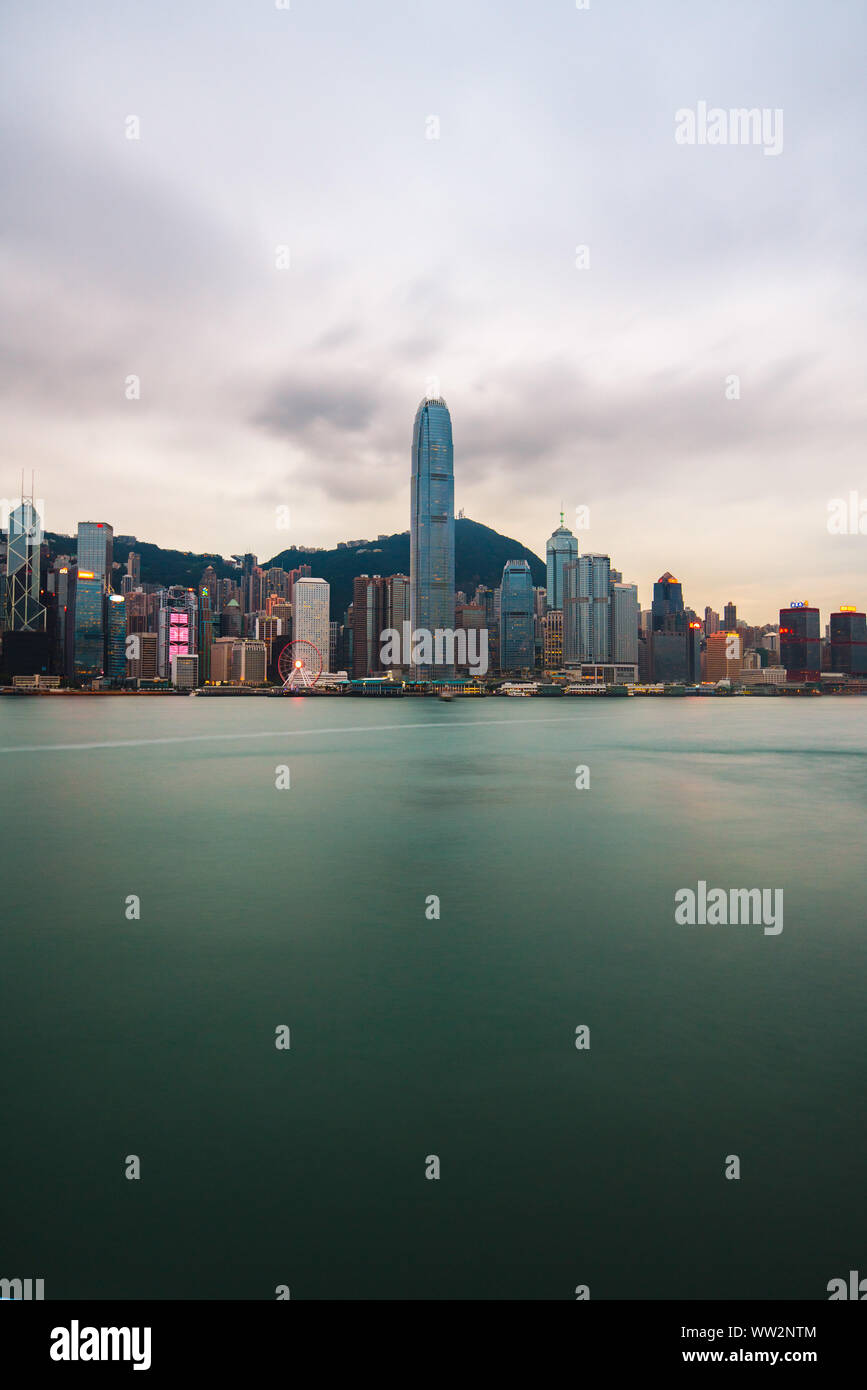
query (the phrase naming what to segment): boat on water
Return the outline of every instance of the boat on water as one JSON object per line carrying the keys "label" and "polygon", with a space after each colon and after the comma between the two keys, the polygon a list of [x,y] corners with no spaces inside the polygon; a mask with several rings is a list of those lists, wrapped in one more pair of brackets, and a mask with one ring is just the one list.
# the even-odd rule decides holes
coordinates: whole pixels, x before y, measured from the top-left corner
{"label": "boat on water", "polygon": [[438,700],[445,702],[451,702],[454,698],[453,693],[446,691],[440,691],[438,695]]}
{"label": "boat on water", "polygon": [[516,697],[530,697],[535,696],[537,692],[537,688],[535,683],[507,683],[502,686],[501,693],[507,696]]}

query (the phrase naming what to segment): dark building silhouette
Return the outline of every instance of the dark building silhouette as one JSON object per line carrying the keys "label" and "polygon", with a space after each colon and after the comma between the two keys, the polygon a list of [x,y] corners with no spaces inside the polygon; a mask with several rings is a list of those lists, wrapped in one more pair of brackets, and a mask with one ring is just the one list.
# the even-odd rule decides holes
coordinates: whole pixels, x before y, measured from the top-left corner
{"label": "dark building silhouette", "polygon": [[650,662],[653,681],[659,683],[694,683],[700,680],[701,640],[701,622],[685,610],[682,593],[682,586],[670,572],[665,572],[654,585],[651,612],[650,643]]}
{"label": "dark building silhouette", "polygon": [[818,609],[803,605],[795,604],[786,609],[781,609],[779,630],[780,644],[780,663],[786,670],[788,682],[819,681],[821,669],[820,614]]}
{"label": "dark building silhouette", "polygon": [[850,608],[831,615],[830,622],[830,670],[858,677],[867,676],[867,615]]}

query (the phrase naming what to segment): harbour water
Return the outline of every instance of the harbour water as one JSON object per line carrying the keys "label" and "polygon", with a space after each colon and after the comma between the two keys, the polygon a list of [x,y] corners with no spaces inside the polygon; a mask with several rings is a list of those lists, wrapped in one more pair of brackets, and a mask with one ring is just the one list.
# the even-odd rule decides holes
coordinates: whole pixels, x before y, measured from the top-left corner
{"label": "harbour water", "polygon": [[[594,1298],[826,1298],[827,1282],[865,1261],[865,823],[867,819],[867,704],[864,700],[184,700],[51,698],[0,700],[3,892],[4,1184],[1,1276],[44,1277],[46,1298],[273,1298],[279,1285],[299,1299],[572,1299],[583,1284]],[[678,926],[674,893],[698,885],[784,890],[784,930],[768,936],[760,925]],[[126,1178],[129,1155],[139,1156],[141,1178]],[[725,1178],[730,1155],[740,1158],[740,1179]],[[574,1046],[580,1026],[589,1028],[589,1049]],[[274,1046],[280,1026],[289,1028],[289,1049]],[[436,1154],[440,1179],[424,1176]]]}

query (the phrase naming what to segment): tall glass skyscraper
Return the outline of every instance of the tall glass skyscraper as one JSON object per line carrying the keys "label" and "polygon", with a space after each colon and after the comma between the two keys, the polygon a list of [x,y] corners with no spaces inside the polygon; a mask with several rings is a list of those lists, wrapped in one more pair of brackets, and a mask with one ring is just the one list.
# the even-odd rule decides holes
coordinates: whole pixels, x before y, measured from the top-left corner
{"label": "tall glass skyscraper", "polygon": [[126,675],[126,637],[127,633],[126,602],[122,595],[113,594],[108,596],[106,607],[106,649],[105,674],[118,684],[122,684]]}
{"label": "tall glass skyscraper", "polygon": [[74,626],[74,674],[76,679],[84,681],[102,677],[105,672],[105,595],[103,578],[88,571],[79,570],[77,575]]}
{"label": "tall glass skyscraper", "polygon": [[24,499],[10,511],[8,538],[5,612],[3,616],[5,629],[16,632],[42,632],[46,626],[46,610],[40,601],[41,581],[41,566],[40,562],[42,535],[41,520],[31,500]]}
{"label": "tall glass skyscraper", "polygon": [[[414,423],[412,450],[410,571],[410,620],[413,632],[421,629],[431,632],[454,629],[454,590],[455,586],[454,465],[451,417],[442,397],[427,397],[419,404]],[[453,674],[452,667],[428,667],[426,674],[444,676]]]}
{"label": "tall glass skyscraper", "polygon": [[113,540],[113,527],[107,523],[87,522],[78,522],[77,557],[79,570],[92,573],[99,578],[103,579],[106,590],[110,590],[112,586]]}
{"label": "tall glass skyscraper", "polygon": [[561,525],[552,534],[548,540],[546,549],[547,569],[547,601],[549,609],[563,610],[564,606],[564,571],[567,564],[575,562],[578,557],[578,541],[574,535],[563,523],[563,515],[561,511]]}
{"label": "tall glass skyscraper", "polygon": [[534,592],[530,568],[526,559],[506,562],[502,576],[500,626],[500,670],[505,671],[533,670],[535,652],[534,635]]}

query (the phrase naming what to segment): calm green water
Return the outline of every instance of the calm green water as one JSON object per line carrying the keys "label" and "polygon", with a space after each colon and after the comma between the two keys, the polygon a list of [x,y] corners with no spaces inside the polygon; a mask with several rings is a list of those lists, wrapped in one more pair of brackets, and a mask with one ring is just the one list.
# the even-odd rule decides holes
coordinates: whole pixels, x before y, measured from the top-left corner
{"label": "calm green water", "polygon": [[[280,1283],[296,1298],[570,1299],[583,1282],[595,1298],[825,1298],[828,1279],[865,1266],[865,971],[864,852],[867,799],[867,700],[418,701],[412,700],[2,699],[0,746],[45,749],[2,754],[4,1147],[1,1276],[45,1277],[47,1298],[271,1298]],[[711,886],[784,888],[784,932],[766,937],[760,926],[682,927],[674,923],[674,891],[705,878]],[[141,1181],[124,1179],[127,1154],[141,1156]],[[725,1181],[726,1155],[740,1156],[742,1180]],[[141,897],[141,921],[125,920],[127,895]],[[590,1025],[590,1051],[574,1049],[577,1025]],[[575,790],[576,765],[590,766],[590,790]],[[62,750],[52,745],[120,742],[133,746]],[[440,1158],[441,1180],[425,1180],[425,1157]],[[291,790],[274,788],[279,764],[291,767]],[[426,920],[425,898],[440,896],[441,920]],[[291,1027],[291,1050],[274,1047],[279,1024]]]}

